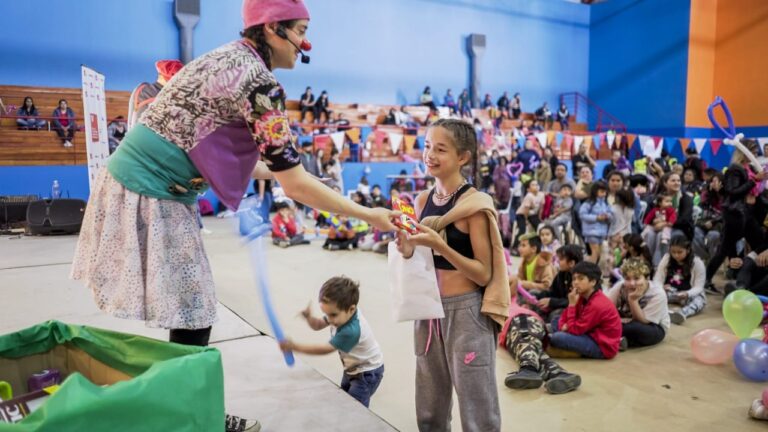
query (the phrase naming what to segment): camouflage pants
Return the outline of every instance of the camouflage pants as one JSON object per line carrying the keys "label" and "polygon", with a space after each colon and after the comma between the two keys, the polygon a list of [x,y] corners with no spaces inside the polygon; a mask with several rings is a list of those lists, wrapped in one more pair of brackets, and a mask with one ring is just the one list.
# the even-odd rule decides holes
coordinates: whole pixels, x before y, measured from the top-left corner
{"label": "camouflage pants", "polygon": [[506,338],[505,345],[507,349],[519,364],[520,368],[527,367],[537,370],[545,381],[551,377],[566,371],[548,355],[544,352],[543,345],[544,338],[546,337],[546,330],[543,323],[539,320],[529,315],[518,315],[512,319]]}

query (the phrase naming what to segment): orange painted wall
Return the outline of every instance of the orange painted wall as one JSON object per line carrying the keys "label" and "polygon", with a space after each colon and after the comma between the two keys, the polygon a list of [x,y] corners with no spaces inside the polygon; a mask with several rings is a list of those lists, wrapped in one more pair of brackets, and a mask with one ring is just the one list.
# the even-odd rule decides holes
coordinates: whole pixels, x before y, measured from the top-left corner
{"label": "orange painted wall", "polygon": [[706,108],[716,95],[722,96],[728,104],[739,127],[768,125],[768,0],[692,0],[691,13],[686,111],[686,127],[710,127],[706,115]]}
{"label": "orange painted wall", "polygon": [[706,113],[706,108],[714,98],[713,93],[716,50],[716,25],[718,0],[692,0],[690,14],[688,73],[686,99],[686,113],[685,124],[689,127],[709,127],[709,122]]}

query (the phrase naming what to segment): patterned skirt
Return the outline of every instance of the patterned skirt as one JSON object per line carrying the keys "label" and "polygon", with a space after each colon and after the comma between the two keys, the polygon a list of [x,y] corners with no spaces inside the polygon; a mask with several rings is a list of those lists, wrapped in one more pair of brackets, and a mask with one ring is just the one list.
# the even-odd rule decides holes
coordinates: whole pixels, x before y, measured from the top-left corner
{"label": "patterned skirt", "polygon": [[157,199],[140,195],[127,189],[113,178],[106,168],[98,174],[88,203],[75,254],[71,274],[72,279],[83,281],[92,291],[97,306],[103,311],[119,318],[144,320],[147,326],[170,329],[197,329],[209,327],[216,321],[216,301],[212,274],[200,234],[195,207],[174,201]]}

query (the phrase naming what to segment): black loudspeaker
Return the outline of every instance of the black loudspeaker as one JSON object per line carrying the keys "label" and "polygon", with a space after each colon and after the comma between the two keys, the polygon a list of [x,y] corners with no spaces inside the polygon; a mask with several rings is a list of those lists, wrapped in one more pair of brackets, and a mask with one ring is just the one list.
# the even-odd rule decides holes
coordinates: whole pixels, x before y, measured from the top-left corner
{"label": "black loudspeaker", "polygon": [[51,200],[41,200],[30,202],[27,211],[27,223],[28,233],[34,235],[67,234],[74,234],[79,232],[83,219],[86,205],[85,201],[77,199],[55,199]]}
{"label": "black loudspeaker", "polygon": [[17,196],[0,196],[0,226],[7,226],[12,224],[26,221],[27,208],[30,202],[40,199],[37,195],[19,195]]}

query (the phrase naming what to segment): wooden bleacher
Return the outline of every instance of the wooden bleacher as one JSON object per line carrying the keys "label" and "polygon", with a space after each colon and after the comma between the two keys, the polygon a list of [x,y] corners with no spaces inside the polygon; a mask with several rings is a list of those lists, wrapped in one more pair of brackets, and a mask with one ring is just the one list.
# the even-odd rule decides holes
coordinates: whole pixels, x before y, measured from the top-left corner
{"label": "wooden bleacher", "polygon": [[[71,148],[64,148],[53,130],[32,131],[18,130],[14,118],[0,117],[0,165],[74,165],[86,163],[85,133],[81,130],[77,132]],[[13,105],[17,107],[22,105],[24,97],[31,96],[42,117],[50,117],[60,99],[66,99],[78,118],[78,126],[82,127],[84,123],[82,119],[83,113],[81,88],[34,87],[30,86],[0,86],[0,96],[6,106]],[[349,120],[352,127],[381,125],[390,109],[400,110],[400,105],[347,104],[331,103],[329,108],[333,114],[342,113],[345,119]],[[112,119],[121,115],[127,119],[128,105],[130,91],[106,91],[107,100],[107,118]],[[530,127],[533,122],[533,114],[524,112],[520,120],[503,120],[502,129],[510,130],[514,127]],[[419,123],[423,123],[429,113],[429,108],[422,106],[406,106],[405,110]],[[288,100],[286,104],[290,121],[298,121],[300,117],[299,100]],[[399,156],[393,156],[388,149],[381,154],[371,154],[374,160],[400,160]],[[487,110],[473,109],[473,115],[486,125],[489,119]],[[576,124],[572,117],[571,130],[577,133],[588,131],[585,124]],[[309,132],[313,118],[312,112],[308,112],[304,123],[305,131]],[[554,130],[559,130],[559,124],[555,121]],[[421,128],[418,133],[423,134],[425,129]],[[411,156],[421,158],[415,152]]]}
{"label": "wooden bleacher", "polygon": [[[30,131],[17,129],[15,118],[0,117],[0,165],[74,165],[86,163],[85,133],[81,130],[75,133],[74,147],[64,148],[55,131],[51,130]],[[74,111],[78,126],[84,126],[82,96],[81,89],[75,88],[33,87],[29,86],[0,86],[0,96],[7,108],[10,104],[20,108],[26,95],[32,97],[41,117],[50,117],[57,106],[60,99],[66,99],[70,108]],[[106,91],[107,118],[111,119],[121,115],[127,119],[129,91]]]}

